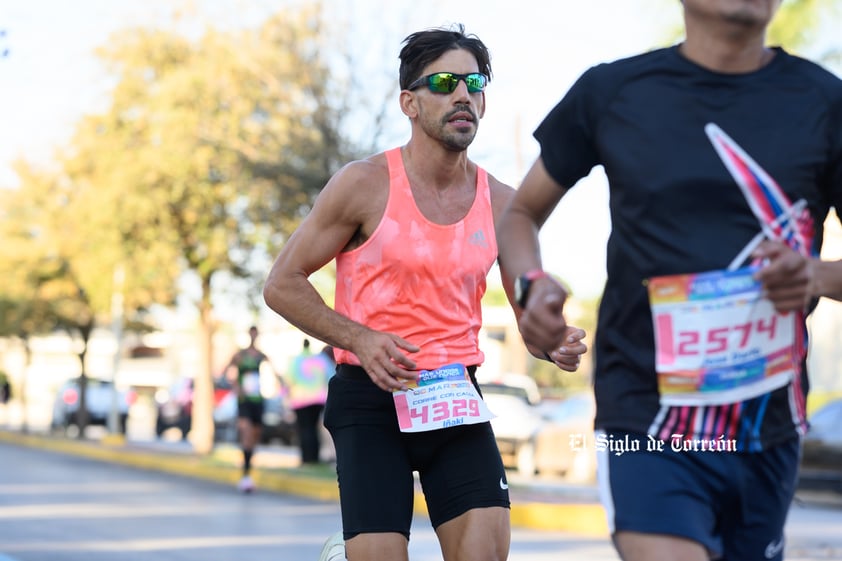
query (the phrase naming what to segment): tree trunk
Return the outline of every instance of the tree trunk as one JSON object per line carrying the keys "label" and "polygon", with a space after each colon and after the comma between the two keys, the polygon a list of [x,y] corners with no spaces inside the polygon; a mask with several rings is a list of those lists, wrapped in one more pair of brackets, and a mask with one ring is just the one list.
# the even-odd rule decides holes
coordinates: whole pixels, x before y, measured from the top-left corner
{"label": "tree trunk", "polygon": [[27,336],[22,338],[25,359],[24,364],[19,392],[21,407],[21,432],[25,434],[28,433],[28,424],[27,377],[29,366],[31,365],[32,353],[29,337]]}
{"label": "tree trunk", "polygon": [[210,278],[202,279],[202,296],[199,304],[200,322],[200,358],[195,370],[191,438],[194,449],[198,454],[207,454],[212,451],[214,442],[214,426],[213,417],[214,395],[212,367],[214,326],[212,305],[210,299]]}
{"label": "tree trunk", "polygon": [[78,429],[77,439],[84,439],[85,430],[89,423],[89,419],[87,399],[87,384],[86,357],[88,349],[89,340],[93,330],[94,322],[92,321],[84,325],[78,326],[79,335],[82,341],[81,349],[78,354],[81,367],[81,372],[79,380],[79,403],[76,418]]}
{"label": "tree trunk", "polygon": [[85,428],[88,424],[87,385],[87,376],[85,366],[85,359],[87,352],[87,344],[85,343],[84,349],[77,355],[81,364],[81,373],[79,379],[79,385],[78,408],[76,414],[76,422],[78,429],[77,439],[84,439]]}

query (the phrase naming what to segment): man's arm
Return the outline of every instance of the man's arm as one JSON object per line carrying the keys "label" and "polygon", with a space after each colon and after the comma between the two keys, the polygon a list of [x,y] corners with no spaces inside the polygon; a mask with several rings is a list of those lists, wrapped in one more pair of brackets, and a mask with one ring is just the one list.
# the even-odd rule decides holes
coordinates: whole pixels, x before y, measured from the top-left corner
{"label": "man's arm", "polygon": [[834,261],[828,261],[814,260],[813,283],[813,297],[826,297],[838,301],[842,301],[842,260]]}
{"label": "man's arm", "polygon": [[[539,157],[528,172],[523,182],[509,202],[498,223],[498,245],[500,256],[501,269],[505,269],[513,279],[530,271],[542,269],[541,251],[538,233],[567,190],[552,179]],[[569,327],[564,320],[563,309],[567,294],[563,287],[551,277],[544,277],[533,281],[526,304],[519,319],[518,325],[525,343],[543,351],[560,349],[571,343]]]}
{"label": "man's arm", "polygon": [[263,293],[266,305],[304,332],[331,345],[354,352],[374,382],[384,389],[404,388],[405,384],[398,378],[415,378],[414,374],[406,371],[415,369],[415,364],[401,351],[418,352],[418,348],[396,335],[376,332],[336,312],[327,305],[308,279],[311,274],[323,267],[348,247],[361,232],[367,235],[374,229],[382,216],[388,191],[388,173],[383,165],[367,160],[348,164],[330,180],[318,197],[311,211],[284,246],[273,265],[267,279]]}
{"label": "man's arm", "polygon": [[[587,351],[587,347],[583,340],[586,335],[585,330],[567,325],[562,346],[548,347],[543,349],[532,344],[524,338],[527,349],[533,356],[554,362],[561,369],[572,372],[577,370],[580,363],[580,356]],[[509,235],[500,233],[500,227],[503,215],[513,202],[517,192],[510,187],[489,176],[489,180],[492,196],[492,202],[497,230],[498,249],[504,237]],[[502,283],[508,300],[514,312],[519,325],[523,314],[523,309],[517,304],[513,287],[515,275],[511,274],[507,266],[503,263],[502,259],[498,259]],[[540,267],[540,248],[536,246],[531,250],[536,256]],[[549,213],[541,219],[542,224]],[[537,245],[537,226],[535,240]]]}

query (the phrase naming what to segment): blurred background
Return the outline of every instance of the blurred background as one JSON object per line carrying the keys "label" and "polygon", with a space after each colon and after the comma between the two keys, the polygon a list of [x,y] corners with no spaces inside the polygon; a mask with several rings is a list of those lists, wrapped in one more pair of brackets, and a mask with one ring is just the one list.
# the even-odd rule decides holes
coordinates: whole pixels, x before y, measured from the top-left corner
{"label": "blurred background", "polygon": [[[0,3],[0,384],[8,383],[9,397],[0,407],[0,427],[26,431],[51,431],[86,439],[86,425],[99,424],[131,438],[157,438],[175,428],[199,451],[209,451],[220,438],[230,438],[228,389],[218,375],[235,350],[248,343],[247,328],[260,326],[259,345],[280,375],[300,348],[304,336],[266,308],[260,292],[271,262],[329,177],[346,162],[406,142],[410,128],[397,103],[398,54],[403,38],[416,30],[461,22],[490,47],[494,74],[487,92],[488,110],[469,154],[496,177],[515,186],[539,153],[531,132],[577,77],[591,65],[681,41],[680,3],[675,0],[521,0],[407,1],[365,0],[78,0],[32,0]],[[593,332],[604,279],[605,243],[610,227],[604,176],[599,168],[575,187],[542,231],[546,267],[573,288],[568,320]],[[485,301],[483,340],[485,382],[521,388],[528,403],[533,383],[543,402],[576,396],[586,419],[593,411],[580,394],[590,386],[590,362],[576,375],[564,374],[526,355],[495,271]],[[835,0],[786,0],[770,34],[770,41],[842,73],[842,6]],[[842,394],[842,305],[823,300],[811,319],[812,410]],[[824,249],[827,258],[842,258],[842,231],[832,216]],[[312,278],[328,302],[332,302],[333,270],[329,267]],[[534,472],[539,458],[511,449],[512,463]],[[265,395],[282,403],[281,389],[268,374]],[[284,413],[278,405],[276,423],[282,440]],[[568,414],[550,411],[538,423]],[[180,430],[186,414],[192,422],[188,430]]]}

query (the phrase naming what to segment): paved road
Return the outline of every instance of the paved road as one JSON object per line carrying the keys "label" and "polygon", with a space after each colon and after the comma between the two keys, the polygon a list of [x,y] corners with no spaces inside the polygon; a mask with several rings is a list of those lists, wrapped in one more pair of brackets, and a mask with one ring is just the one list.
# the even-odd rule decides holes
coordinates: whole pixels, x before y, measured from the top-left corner
{"label": "paved road", "polygon": [[[0,561],[230,561],[238,558],[253,561],[314,561],[325,538],[339,527],[338,504],[280,494],[262,493],[246,496],[236,493],[230,486],[104,463],[80,457],[0,443]],[[605,539],[576,537],[558,532],[515,531],[511,561],[617,560]],[[427,518],[416,519],[411,544],[411,556],[414,561],[440,561],[438,547]]]}
{"label": "paved road", "polygon": [[[109,464],[75,456],[0,443],[0,561],[229,561],[240,558],[255,561],[315,561],[324,538],[340,526],[337,504],[277,493],[237,494],[231,486]],[[809,496],[794,506],[788,526],[788,560],[792,561],[842,560],[842,508],[837,504],[819,505]],[[560,561],[571,560],[616,561],[616,555],[604,538],[586,538],[554,531],[515,530],[510,561]],[[420,516],[415,522],[410,549],[412,561],[441,561],[436,540],[426,518]]]}

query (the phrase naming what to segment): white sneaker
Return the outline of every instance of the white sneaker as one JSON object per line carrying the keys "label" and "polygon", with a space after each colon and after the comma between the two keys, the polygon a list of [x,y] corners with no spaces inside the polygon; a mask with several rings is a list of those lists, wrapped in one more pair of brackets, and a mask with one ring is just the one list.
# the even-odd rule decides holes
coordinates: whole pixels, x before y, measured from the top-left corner
{"label": "white sneaker", "polygon": [[346,561],[345,550],[345,544],[342,530],[331,536],[325,543],[323,547],[318,561]]}
{"label": "white sneaker", "polygon": [[237,487],[240,492],[249,493],[255,490],[256,487],[253,481],[250,477],[246,475],[240,480]]}

